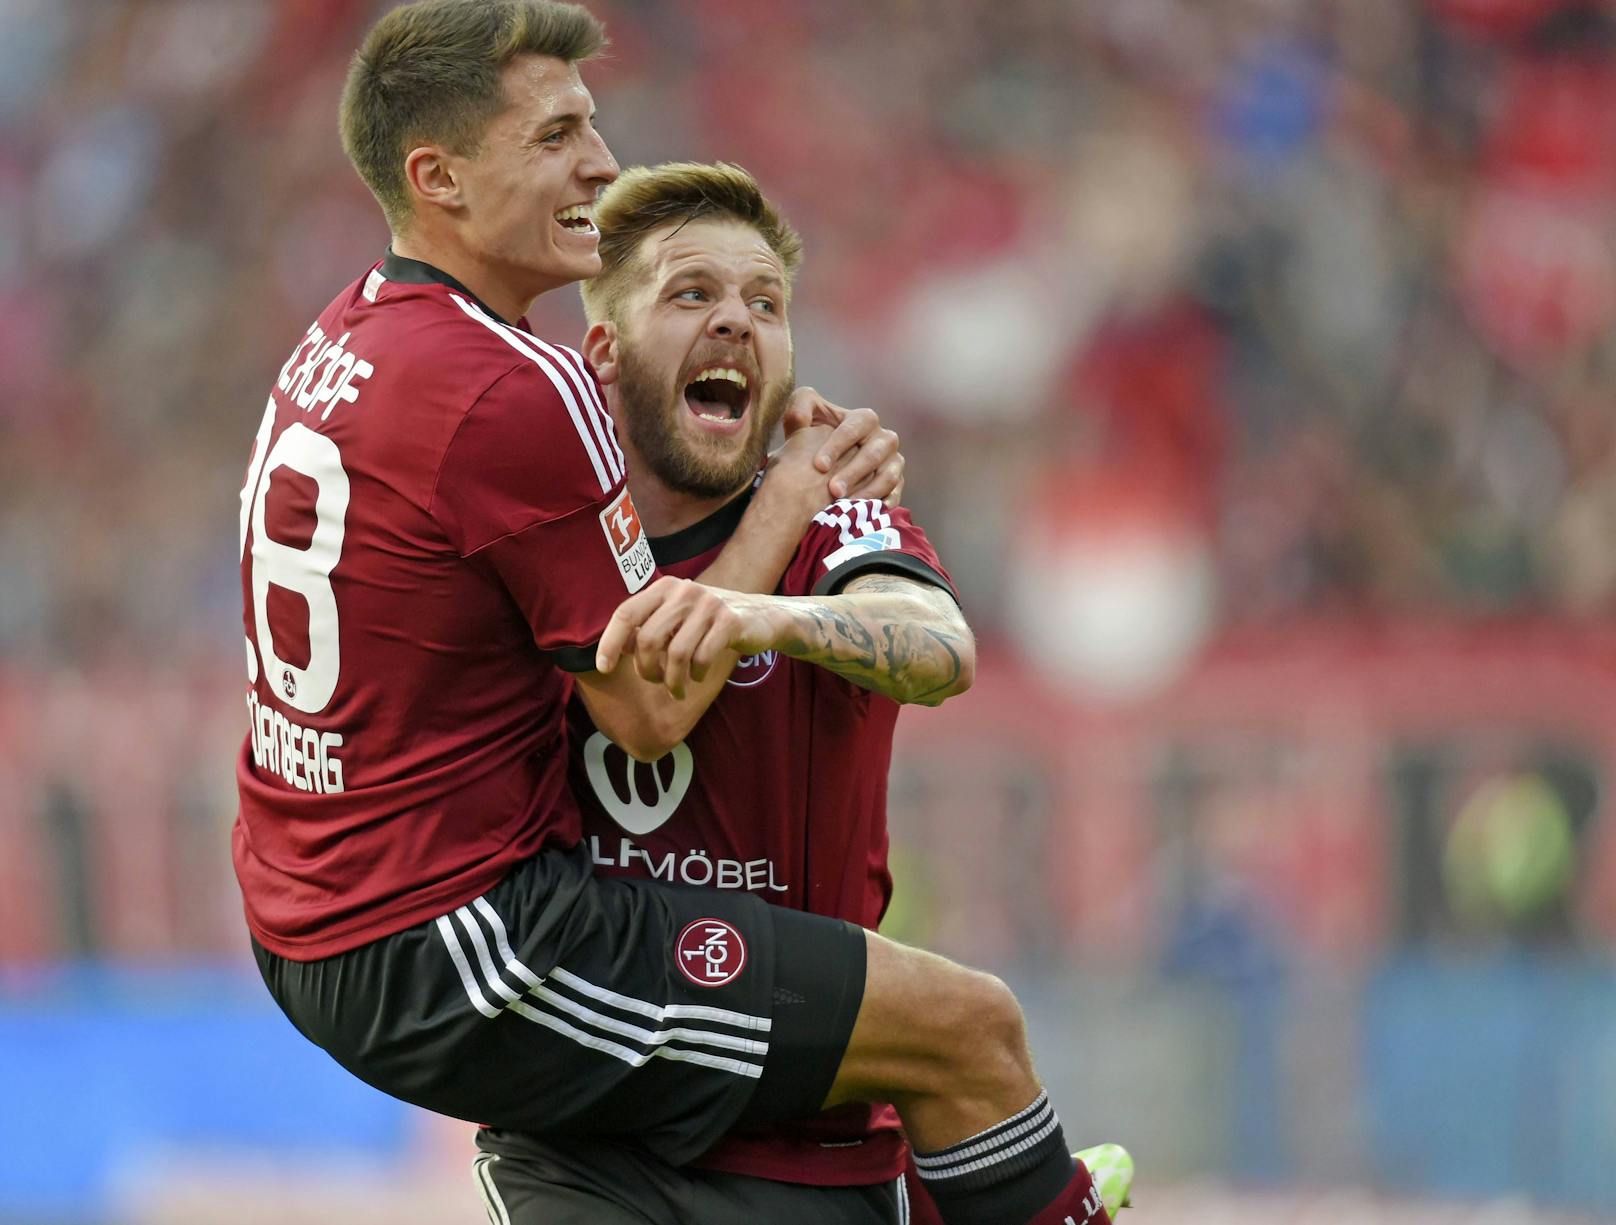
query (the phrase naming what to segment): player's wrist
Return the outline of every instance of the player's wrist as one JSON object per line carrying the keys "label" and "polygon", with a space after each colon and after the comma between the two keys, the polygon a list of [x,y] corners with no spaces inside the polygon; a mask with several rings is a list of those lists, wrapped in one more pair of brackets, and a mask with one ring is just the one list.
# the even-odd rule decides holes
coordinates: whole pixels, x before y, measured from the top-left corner
{"label": "player's wrist", "polygon": [[785,456],[783,452],[776,454],[755,493],[747,517],[756,516],[754,523],[760,530],[768,531],[794,547],[811,525],[814,517],[834,500],[829,489],[831,476],[818,470],[808,456]]}
{"label": "player's wrist", "polygon": [[745,593],[733,593],[728,599],[731,610],[737,618],[737,629],[731,640],[730,648],[741,656],[753,655],[776,649],[789,621],[789,614],[778,597]]}

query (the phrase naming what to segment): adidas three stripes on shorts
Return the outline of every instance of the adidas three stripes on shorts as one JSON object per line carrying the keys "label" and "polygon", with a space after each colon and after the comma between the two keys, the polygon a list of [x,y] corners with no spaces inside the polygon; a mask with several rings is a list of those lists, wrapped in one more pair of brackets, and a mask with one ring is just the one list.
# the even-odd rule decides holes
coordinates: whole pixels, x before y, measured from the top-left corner
{"label": "adidas three stripes on shorts", "polygon": [[751,1126],[814,1114],[828,1093],[863,996],[865,935],[853,924],[771,907],[752,894],[592,876],[585,849],[541,852],[485,894],[436,919],[339,955],[311,962],[291,961],[254,944],[255,957],[271,993],[299,1030],[360,1079],[412,1104],[469,1121],[541,1135],[632,1138],[669,1163],[688,1162],[736,1124]]}

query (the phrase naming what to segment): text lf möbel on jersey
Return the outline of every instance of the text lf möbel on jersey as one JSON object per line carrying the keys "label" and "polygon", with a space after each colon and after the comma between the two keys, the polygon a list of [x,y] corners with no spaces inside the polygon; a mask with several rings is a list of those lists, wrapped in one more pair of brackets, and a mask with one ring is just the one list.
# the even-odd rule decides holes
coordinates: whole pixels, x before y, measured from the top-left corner
{"label": "text lf m\u00f6bel on jersey", "polygon": [[651,878],[725,890],[786,892],[788,888],[777,879],[775,862],[769,858],[757,858],[744,861],[725,857],[713,858],[704,847],[683,851],[669,850],[659,855],[637,845],[628,838],[619,838],[616,848],[609,848],[599,835],[590,835],[589,840],[593,862],[600,867],[632,869],[639,860]]}

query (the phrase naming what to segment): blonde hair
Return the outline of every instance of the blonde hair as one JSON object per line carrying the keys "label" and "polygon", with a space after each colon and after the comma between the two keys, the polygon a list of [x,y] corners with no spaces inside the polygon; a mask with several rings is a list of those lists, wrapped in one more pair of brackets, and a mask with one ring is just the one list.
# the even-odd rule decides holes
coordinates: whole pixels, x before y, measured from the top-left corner
{"label": "blonde hair", "polygon": [[797,232],[764,196],[755,178],[742,167],[728,163],[675,162],[626,170],[600,197],[592,213],[599,235],[600,273],[580,285],[586,313],[591,323],[615,317],[618,307],[634,281],[642,240],[663,225],[709,219],[730,219],[753,227],[782,263],[788,294],[802,257],[802,242]]}
{"label": "blonde hair", "polygon": [[603,25],[581,6],[547,0],[422,0],[389,11],[372,27],[350,64],[340,106],[340,132],[345,153],[378,201],[396,233],[413,211],[403,163],[410,149],[424,143],[440,144],[459,154],[474,154],[489,123],[505,105],[500,72],[518,55],[552,56],[570,64],[593,57],[607,44]]}

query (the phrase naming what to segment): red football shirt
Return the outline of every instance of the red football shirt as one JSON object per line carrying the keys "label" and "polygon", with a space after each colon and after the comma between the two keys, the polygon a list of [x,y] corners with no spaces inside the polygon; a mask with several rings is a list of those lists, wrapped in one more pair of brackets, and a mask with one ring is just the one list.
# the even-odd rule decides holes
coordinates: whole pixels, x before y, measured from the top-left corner
{"label": "red football shirt", "polygon": [[569,683],[558,667],[590,668],[594,644],[617,604],[652,579],[655,565],[622,483],[624,463],[592,373],[579,356],[498,319],[457,282],[427,265],[390,255],[329,305],[295,348],[272,387],[242,491],[241,531],[249,734],[238,761],[239,807],[232,848],[250,930],[266,948],[298,961],[330,956],[444,913],[491,888],[515,863],[548,844],[572,845],[579,838],[579,815],[566,783],[563,712]]}
{"label": "red football shirt", "polygon": [[[887,777],[898,705],[820,668],[773,653],[741,661],[725,688],[683,743],[654,764],[636,763],[594,728],[580,700],[570,703],[572,778],[598,872],[752,891],[772,903],[876,927],[891,895],[886,820]],[[895,1110],[851,1104],[802,1123],[726,1138],[696,1164],[779,1181],[826,1185],[866,1185],[898,1177],[907,1152]],[[784,595],[828,594],[868,570],[897,570],[954,590],[929,542],[903,509],[860,500],[837,502],[820,514],[805,536],[777,590]],[[750,498],[744,495],[688,530],[650,542],[661,571],[691,578],[706,568],[736,527]]]}

